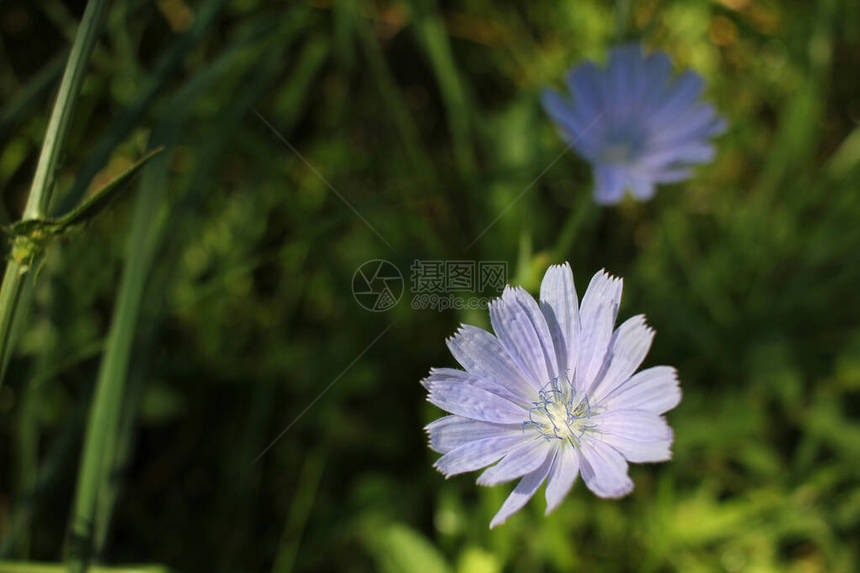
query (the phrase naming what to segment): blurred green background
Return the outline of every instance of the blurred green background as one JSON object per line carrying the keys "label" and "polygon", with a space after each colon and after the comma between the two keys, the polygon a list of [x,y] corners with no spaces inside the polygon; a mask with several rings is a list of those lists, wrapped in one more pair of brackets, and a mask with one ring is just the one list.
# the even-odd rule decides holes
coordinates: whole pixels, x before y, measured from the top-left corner
{"label": "blurred green background", "polygon": [[[860,68],[860,4],[850,1],[667,0],[549,2],[319,0],[314,2],[134,0],[111,3],[90,62],[56,183],[51,211],[62,214],[157,144],[168,148],[106,212],[48,249],[0,398],[0,571],[45,571],[10,561],[62,562],[87,416],[112,320],[132,338],[121,411],[99,492],[93,543],[101,564],[151,563],[153,571],[201,571],[486,573],[548,571],[747,571],[848,572],[860,570]],[[365,260],[389,259],[408,277],[413,259],[509,261],[509,280],[535,291],[547,264],[570,259],[580,292],[601,266],[626,279],[621,318],[644,312],[658,333],[646,365],[677,365],[685,400],[668,417],[677,437],[671,463],[630,466],[636,490],[621,501],[598,499],[579,482],[555,514],[544,518],[542,494],[499,529],[487,526],[510,487],[478,488],[472,474],[447,480],[437,473],[421,427],[439,415],[418,383],[431,366],[455,366],[443,343],[461,321],[488,326],[486,311],[411,310],[408,293],[391,311],[368,313],[351,296],[353,273]],[[567,151],[538,104],[541,87],[561,84],[565,71],[585,58],[602,60],[615,41],[638,39],[706,77],[708,97],[731,123],[714,160],[684,184],[663,186],[651,203],[593,206],[589,165]],[[20,218],[62,69],[85,2],[5,0],[0,8],[0,175],[2,224]],[[145,288],[131,298],[118,295],[131,275]]]}

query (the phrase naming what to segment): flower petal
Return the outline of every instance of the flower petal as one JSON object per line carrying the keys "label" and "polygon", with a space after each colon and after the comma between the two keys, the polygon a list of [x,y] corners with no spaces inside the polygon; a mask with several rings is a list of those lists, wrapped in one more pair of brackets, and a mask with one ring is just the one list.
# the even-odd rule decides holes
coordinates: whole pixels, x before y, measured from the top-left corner
{"label": "flower petal", "polygon": [[531,440],[525,441],[512,450],[500,461],[495,465],[488,468],[479,476],[476,483],[480,485],[489,486],[497,485],[520,477],[535,470],[543,463],[551,449],[551,444],[542,436]]}
{"label": "flower petal", "polygon": [[641,66],[642,47],[638,44],[626,44],[612,49],[610,53],[606,71],[607,77],[606,86],[607,90],[606,99],[613,111],[621,117],[629,117],[634,113],[639,93],[637,92],[636,77],[637,68]]}
{"label": "flower petal", "polygon": [[653,170],[673,166],[704,163],[709,161],[714,157],[715,151],[713,146],[705,142],[696,141],[687,143],[681,146],[661,147],[656,147],[644,153],[637,159],[636,168]]}
{"label": "flower petal", "polygon": [[547,506],[545,514],[551,513],[564,499],[572,487],[579,472],[579,455],[575,449],[564,444],[558,447],[555,459],[551,468],[545,492]]}
{"label": "flower petal", "polygon": [[650,88],[649,81],[648,72],[646,64],[647,60],[642,47],[640,44],[635,44],[630,47],[631,53],[631,65],[629,83],[629,96],[635,107],[635,111],[638,115],[643,113],[644,98]]}
{"label": "flower petal", "polygon": [[454,414],[478,420],[499,423],[520,423],[527,419],[528,415],[526,410],[510,401],[488,391],[459,380],[440,380],[431,382],[429,389],[428,401],[442,409]]}
{"label": "flower petal", "polygon": [[648,170],[653,181],[657,183],[676,183],[690,178],[693,173],[692,169],[686,168],[659,168]]}
{"label": "flower petal", "polygon": [[582,455],[580,469],[583,479],[590,490],[600,497],[609,498],[617,498],[623,496],[633,490],[633,483],[627,474],[628,468],[627,462],[620,453],[607,444],[597,439],[584,439],[580,445],[580,451]]}
{"label": "flower petal", "polygon": [[593,118],[582,116],[566,97],[553,90],[547,89],[541,93],[541,102],[544,109],[551,118],[561,129],[567,140],[574,142],[585,136]]}
{"label": "flower petal", "polygon": [[420,382],[426,388],[430,391],[435,383],[443,381],[457,381],[461,383],[468,384],[480,388],[514,403],[527,410],[532,406],[531,401],[519,392],[515,392],[487,377],[466,372],[458,369],[446,368],[431,368],[430,374]]}
{"label": "flower petal", "polygon": [[645,72],[647,76],[647,84],[649,88],[649,92],[662,99],[669,84],[670,76],[672,69],[671,61],[666,53],[662,51],[658,51],[649,55],[645,61]]}
{"label": "flower petal", "polygon": [[431,449],[439,453],[446,453],[460,446],[470,442],[488,438],[517,435],[522,436],[522,424],[499,424],[481,421],[454,415],[448,415],[433,421],[425,427],[429,440]]}
{"label": "flower petal", "polygon": [[523,441],[523,435],[505,435],[472,441],[453,449],[438,459],[434,465],[436,469],[448,477],[458,474],[483,468],[495,462],[506,454]]}
{"label": "flower petal", "polygon": [[622,292],[622,279],[612,277],[602,270],[593,276],[583,298],[580,310],[581,330],[579,339],[580,345],[575,381],[577,391],[586,392],[590,389],[604,362],[612,336]]}
{"label": "flower petal", "polygon": [[601,405],[607,409],[632,409],[643,410],[657,414],[661,414],[674,408],[682,400],[676,370],[668,366],[656,366],[639,372],[601,400]]}
{"label": "flower petal", "polygon": [[646,324],[644,315],[637,315],[622,323],[613,335],[609,345],[609,350],[606,356],[605,372],[593,388],[591,392],[592,402],[599,403],[601,399],[630,378],[645,358],[650,348],[655,332]]}
{"label": "flower petal", "polygon": [[664,126],[650,137],[649,143],[655,145],[670,145],[682,143],[686,141],[702,139],[719,134],[725,127],[725,121],[717,117],[714,107],[710,104],[698,104],[689,108],[684,112],[673,118],[672,122]]}
{"label": "flower petal", "polygon": [[649,200],[654,197],[656,189],[653,180],[630,176],[628,177],[629,187],[633,196],[640,201]]}
{"label": "flower petal", "polygon": [[551,450],[547,455],[545,461],[534,471],[524,476],[505,501],[500,509],[493,518],[490,524],[490,529],[504,523],[508,517],[523,507],[534,494],[547,477],[554,455]]}
{"label": "flower petal", "polygon": [[664,125],[677,115],[685,110],[697,100],[701,94],[704,86],[704,79],[698,74],[692,71],[688,71],[681,74],[670,88],[668,97],[665,97],[658,108],[651,117],[651,121],[656,125]]}
{"label": "flower petal", "polygon": [[603,205],[617,204],[623,197],[626,184],[626,178],[624,170],[614,165],[602,164],[599,163],[594,166],[594,198],[597,203]]}
{"label": "flower petal", "polygon": [[539,389],[557,375],[557,364],[551,336],[544,317],[535,301],[524,289],[517,287],[506,287],[501,297],[490,304],[489,312],[494,331],[504,347],[530,382]]}
{"label": "flower petal", "polygon": [[603,107],[602,98],[599,91],[600,79],[600,72],[592,62],[586,62],[575,68],[568,76],[567,80],[568,88],[573,96],[576,108],[586,117],[594,117],[598,115]]}
{"label": "flower petal", "polygon": [[565,374],[572,379],[576,365],[576,359],[578,346],[577,337],[580,326],[579,305],[572,272],[569,263],[550,266],[544,275],[540,289],[540,306],[551,334],[556,352],[559,374]]}
{"label": "flower petal", "polygon": [[534,387],[525,378],[497,338],[492,334],[478,327],[463,324],[455,335],[447,340],[447,344],[454,358],[469,372],[491,380],[506,388],[513,394],[520,396],[524,400],[530,402],[535,399]]}
{"label": "flower petal", "polygon": [[657,414],[639,410],[612,410],[594,417],[593,421],[602,434],[601,439],[614,448],[630,462],[659,462],[669,460],[671,456],[671,446],[673,439],[673,432],[664,418]]}

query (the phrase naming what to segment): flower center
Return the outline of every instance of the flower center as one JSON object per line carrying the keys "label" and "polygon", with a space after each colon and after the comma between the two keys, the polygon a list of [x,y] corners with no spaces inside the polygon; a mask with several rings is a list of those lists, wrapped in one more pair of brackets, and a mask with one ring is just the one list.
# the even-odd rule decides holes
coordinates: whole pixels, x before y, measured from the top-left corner
{"label": "flower center", "polygon": [[572,384],[568,377],[560,376],[547,384],[539,393],[540,401],[533,402],[534,406],[529,410],[529,421],[523,423],[523,428],[532,427],[547,439],[568,440],[572,445],[576,446],[583,435],[595,426],[590,421],[592,411],[587,395],[577,396]]}
{"label": "flower center", "polygon": [[605,163],[614,164],[628,164],[634,162],[641,152],[643,147],[644,139],[643,134],[629,125],[623,125],[610,130],[605,139],[601,150],[599,154],[599,160]]}
{"label": "flower center", "polygon": [[608,144],[600,154],[600,158],[602,162],[613,164],[625,164],[631,162],[634,156],[633,147],[630,143],[625,141]]}

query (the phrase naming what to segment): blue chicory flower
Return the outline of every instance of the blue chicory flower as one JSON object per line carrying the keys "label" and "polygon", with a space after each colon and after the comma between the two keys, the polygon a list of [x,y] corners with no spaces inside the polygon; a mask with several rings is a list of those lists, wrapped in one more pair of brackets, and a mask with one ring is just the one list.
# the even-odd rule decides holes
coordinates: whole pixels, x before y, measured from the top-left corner
{"label": "blue chicory flower", "polygon": [[639,314],[614,329],[623,283],[602,271],[594,275],[579,306],[570,266],[566,263],[549,267],[542,281],[539,305],[524,289],[507,287],[501,297],[490,303],[490,317],[495,336],[482,329],[465,324],[446,342],[455,359],[466,369],[434,368],[422,383],[429,392],[428,401],[450,413],[426,426],[431,449],[443,454],[434,465],[446,477],[487,467],[476,483],[489,486],[522,478],[489,525],[495,528],[526,503],[546,479],[546,514],[559,506],[580,472],[588,488],[601,497],[614,498],[624,496],[634,488],[628,473],[628,462],[656,462],[670,460],[673,433],[662,414],[678,405],[681,396],[675,368],[659,365],[634,374],[649,350],[654,333]]}
{"label": "blue chicory flower", "polygon": [[698,74],[688,71],[673,79],[672,65],[666,53],[659,51],[646,56],[640,44],[619,46],[611,50],[607,67],[601,69],[589,61],[571,70],[567,82],[573,101],[553,90],[546,89],[541,97],[544,108],[558,126],[565,141],[592,165],[595,183],[594,196],[599,204],[614,204],[622,200],[626,189],[638,200],[647,200],[654,196],[655,184],[675,182],[690,178],[693,165],[709,162],[715,154],[709,139],[725,131],[727,123],[715,113],[714,106],[699,101],[704,82]]}

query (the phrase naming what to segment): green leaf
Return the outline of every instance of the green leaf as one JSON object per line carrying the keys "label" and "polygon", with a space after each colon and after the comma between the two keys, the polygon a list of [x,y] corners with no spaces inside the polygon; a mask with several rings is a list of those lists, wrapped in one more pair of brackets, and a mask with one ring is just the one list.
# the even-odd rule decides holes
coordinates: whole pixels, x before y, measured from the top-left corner
{"label": "green leaf", "polygon": [[497,557],[491,553],[481,548],[472,546],[465,549],[461,554],[458,561],[457,573],[501,573],[502,567]]}
{"label": "green leaf", "polygon": [[110,201],[114,197],[123,189],[125,184],[145,165],[165,149],[162,145],[147,154],[125,171],[99,190],[94,196],[58,220],[59,224],[64,228],[69,226],[86,222],[104,209]]}
{"label": "green leaf", "polygon": [[401,524],[393,524],[382,528],[376,533],[372,535],[371,550],[377,562],[378,570],[384,573],[451,573],[451,569],[439,551],[424,537],[413,529]]}
{"label": "green leaf", "polygon": [[118,193],[125,189],[125,184],[145,165],[153,158],[163,151],[165,147],[161,146],[148,153],[138,161],[95,193],[92,197],[62,217],[56,218],[28,219],[18,221],[5,229],[13,237],[24,236],[35,238],[33,234],[39,234],[41,238],[62,233],[71,226],[86,223],[101,212]]}

